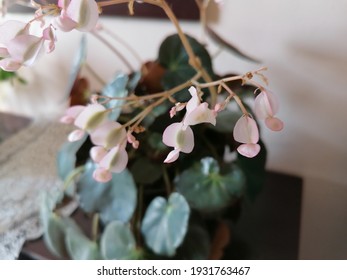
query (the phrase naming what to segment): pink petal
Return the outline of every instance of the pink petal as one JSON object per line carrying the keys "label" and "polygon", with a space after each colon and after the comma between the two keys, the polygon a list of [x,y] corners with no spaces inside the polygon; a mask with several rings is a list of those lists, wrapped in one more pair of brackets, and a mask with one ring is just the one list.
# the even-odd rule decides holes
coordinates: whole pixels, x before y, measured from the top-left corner
{"label": "pink petal", "polygon": [[126,167],[128,162],[128,155],[124,148],[118,146],[113,148],[112,148],[107,154],[100,162],[100,167],[102,167],[110,171],[115,173],[119,173],[123,171]]}
{"label": "pink petal", "polygon": [[48,45],[47,52],[48,53],[52,52],[55,48],[55,40],[56,42],[55,34],[54,34],[52,26],[49,26],[43,30],[43,33],[42,38],[47,41],[49,41]]}
{"label": "pink petal", "polygon": [[42,49],[43,44],[43,40],[39,37],[31,35],[19,35],[9,42],[7,46],[8,51],[12,58],[19,61],[23,61],[24,65],[28,66],[32,65],[40,54]]}
{"label": "pink petal", "polygon": [[83,128],[81,129],[92,131],[104,121],[106,117],[105,111],[106,113],[106,111],[105,107],[99,104],[91,104],[87,106],[86,107],[77,117],[74,124],[78,127]]}
{"label": "pink petal", "polygon": [[91,136],[91,141],[96,145],[103,146],[107,148],[110,148],[115,146],[121,143],[126,137],[126,131],[118,122],[106,121],[106,122],[99,126],[90,134]]}
{"label": "pink petal", "polygon": [[85,131],[83,130],[78,129],[73,131],[68,135],[68,141],[73,142],[78,141],[78,140],[82,139],[85,134]]}
{"label": "pink petal", "polygon": [[189,113],[194,110],[194,109],[200,105],[200,100],[198,96],[196,88],[192,86],[188,89],[192,97],[191,98],[188,102],[186,106],[186,110],[188,114]]}
{"label": "pink petal", "polygon": [[71,1],[66,11],[69,17],[70,18],[77,23],[77,25],[76,29],[80,30],[81,31],[91,31],[96,26],[99,16],[99,11],[97,3],[93,0],[71,0]]}
{"label": "pink petal", "polygon": [[93,174],[93,178],[97,181],[103,183],[109,182],[112,178],[112,173],[109,171],[103,168],[98,168],[94,170]]}
{"label": "pink petal", "polygon": [[284,126],[283,122],[279,119],[275,117],[267,117],[265,121],[266,126],[273,131],[280,131],[282,130]]}
{"label": "pink petal", "polygon": [[254,157],[259,153],[260,149],[260,145],[256,144],[241,144],[237,149],[238,152],[242,155],[249,158],[253,158]]}
{"label": "pink petal", "polygon": [[177,149],[175,149],[169,153],[164,161],[164,163],[171,163],[177,160],[179,156],[179,152],[181,152]]}
{"label": "pink petal", "polygon": [[170,147],[174,147],[185,153],[189,153],[193,150],[194,144],[194,137],[192,129],[189,126],[184,129],[184,127],[183,123],[173,123],[166,128],[163,134],[163,136],[162,140],[164,144]]}
{"label": "pink petal", "polygon": [[90,151],[90,155],[93,161],[97,163],[98,163],[106,156],[107,152],[107,151],[104,147],[98,146],[93,146]]}
{"label": "pink petal", "polygon": [[7,49],[8,48],[0,47],[0,57],[3,58],[8,57],[10,55]]}
{"label": "pink petal", "polygon": [[210,123],[214,125],[216,124],[216,117],[215,112],[209,109],[208,107],[208,103],[204,102],[197,107],[192,111],[186,114],[184,121],[184,125],[195,125],[201,123]]}
{"label": "pink petal", "polygon": [[26,23],[14,20],[9,20],[0,25],[0,43],[6,45],[8,44],[10,40],[11,40],[21,33],[27,30],[24,28],[26,27]]}
{"label": "pink petal", "polygon": [[75,120],[78,115],[84,110],[86,106],[78,105],[70,107],[66,110],[66,111],[64,116],[60,118],[60,122],[68,124],[72,124]]}
{"label": "pink petal", "polygon": [[13,71],[17,71],[22,65],[23,64],[19,61],[14,60],[11,58],[5,58],[0,60],[0,68],[6,71],[13,72]]}
{"label": "pink petal", "polygon": [[275,95],[268,91],[262,91],[255,99],[255,103],[254,108],[256,116],[260,119],[266,119],[267,117],[271,117],[275,115],[278,111],[279,108],[278,101]]}
{"label": "pink petal", "polygon": [[251,143],[256,144],[259,140],[259,133],[256,122],[251,118],[245,115],[243,115],[237,122],[235,125],[233,132],[234,139],[238,142],[243,143]]}
{"label": "pink petal", "polygon": [[72,30],[77,27],[77,22],[76,22],[73,20],[67,15],[65,10],[62,10],[61,14],[60,16],[55,18],[53,24],[62,31],[64,32],[68,32]]}

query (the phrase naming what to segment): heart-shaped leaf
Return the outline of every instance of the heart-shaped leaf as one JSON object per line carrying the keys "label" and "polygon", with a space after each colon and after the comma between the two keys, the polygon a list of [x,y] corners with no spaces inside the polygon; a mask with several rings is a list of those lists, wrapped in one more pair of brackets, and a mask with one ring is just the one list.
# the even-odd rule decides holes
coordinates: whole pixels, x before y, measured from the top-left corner
{"label": "heart-shaped leaf", "polygon": [[121,222],[117,221],[113,221],[107,225],[105,229],[101,238],[100,245],[101,253],[104,259],[114,259],[118,260],[127,259],[131,259],[135,258],[136,254],[136,244],[135,239],[128,225],[126,225]]}
{"label": "heart-shaped leaf", "polygon": [[77,230],[74,228],[67,228],[66,233],[65,242],[67,251],[70,257],[75,260],[94,260],[101,259],[101,254],[100,256],[99,248],[97,243],[90,240],[83,234],[81,230]]}
{"label": "heart-shaped leaf", "polygon": [[124,100],[123,98],[127,96],[128,92],[127,87],[128,80],[128,76],[126,74],[120,73],[115,76],[115,77],[112,81],[105,86],[102,91],[102,95],[107,96],[111,98],[117,98],[112,100],[105,104],[106,109],[107,108],[112,108],[112,112],[108,114],[109,119],[113,120],[117,120],[120,114],[122,109],[122,105],[124,104]]}
{"label": "heart-shaped leaf", "polygon": [[78,231],[80,230],[75,222],[71,219],[67,217],[61,217],[53,213],[52,212],[46,223],[46,227],[44,229],[44,233],[43,238],[46,246],[52,254],[61,258],[67,258],[69,255],[67,250],[65,241],[66,233],[69,229],[71,230]]}
{"label": "heart-shaped leaf", "polygon": [[177,255],[175,256],[177,259],[194,260],[204,260],[208,259],[209,254],[210,250],[210,242],[209,235],[206,229],[198,225],[189,225],[188,231],[182,244],[177,251]]}
{"label": "heart-shaped leaf", "polygon": [[77,183],[78,192],[80,197],[80,205],[83,210],[87,212],[99,212],[101,220],[105,223],[108,223],[114,220],[122,221],[124,223],[129,221],[133,214],[136,206],[137,196],[137,190],[132,175],[127,169],[120,173],[113,174],[113,178],[110,182],[104,183],[96,182],[92,175],[96,167],[95,163],[88,162],[85,167],[85,171],[82,175]]}
{"label": "heart-shaped leaf", "polygon": [[76,164],[76,154],[86,140],[86,136],[81,139],[77,141],[73,142],[65,142],[60,149],[57,156],[57,164],[58,174],[60,178],[64,181],[65,181],[70,174],[75,168]]}
{"label": "heart-shaped leaf", "polygon": [[161,166],[152,162],[149,159],[140,157],[136,162],[135,162],[131,168],[131,172],[133,175],[136,182],[140,184],[151,184],[158,180],[162,175]]}
{"label": "heart-shaped leaf", "polygon": [[208,157],[202,159],[199,164],[197,164],[191,168],[184,171],[175,181],[177,190],[186,198],[192,208],[205,211],[215,211],[228,205],[232,200],[241,196],[245,183],[245,178],[242,171],[235,166],[232,170],[226,174],[221,174],[218,164],[213,158]]}
{"label": "heart-shaped leaf", "polygon": [[167,201],[162,197],[156,197],[150,204],[147,209],[142,222],[141,230],[145,238],[146,243],[156,254],[168,256],[174,256],[177,247],[182,243],[187,231],[190,209],[188,204],[183,196],[177,193],[172,193]]}
{"label": "heart-shaped leaf", "polygon": [[[162,43],[159,50],[159,55],[158,59],[160,64],[167,69],[162,79],[162,82],[164,89],[169,89],[181,84],[190,79],[196,74],[196,70],[189,64],[189,57],[178,35],[174,34],[166,38]],[[195,54],[199,59],[203,68],[209,73],[212,78],[214,77],[212,66],[211,58],[204,46],[195,39],[187,35],[186,36]],[[190,98],[190,93],[186,90],[175,94],[175,98],[179,101],[185,101]]]}

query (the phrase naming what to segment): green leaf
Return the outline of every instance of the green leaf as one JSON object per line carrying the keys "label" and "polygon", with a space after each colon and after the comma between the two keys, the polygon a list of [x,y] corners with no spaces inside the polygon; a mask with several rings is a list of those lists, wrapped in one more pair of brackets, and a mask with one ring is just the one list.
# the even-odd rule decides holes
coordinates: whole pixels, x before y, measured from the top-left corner
{"label": "green leaf", "polygon": [[65,181],[70,174],[75,168],[76,164],[76,154],[86,140],[86,136],[80,140],[73,142],[65,142],[60,149],[57,156],[57,164],[58,174],[60,178],[64,181]]}
{"label": "green leaf", "polygon": [[226,206],[235,199],[241,196],[245,182],[245,178],[242,171],[235,166],[232,170],[225,174],[221,174],[217,163],[213,158],[207,157],[202,159],[199,163],[183,172],[175,181],[177,190],[186,198],[192,208],[205,211],[213,211],[218,210]]}
{"label": "green leaf", "polygon": [[49,192],[48,191],[42,192],[40,196],[40,220],[43,226],[44,230],[46,230],[48,226],[49,219],[51,218],[52,212],[55,208],[57,203],[62,202],[60,201],[64,198],[63,191],[59,190],[53,190]]}
{"label": "green leaf", "polygon": [[265,178],[265,169],[267,154],[266,148],[263,142],[260,140],[258,144],[261,146],[261,150],[257,156],[253,158],[248,158],[238,154],[238,158],[237,163],[243,171],[245,175],[246,179],[247,189],[246,193],[250,199],[254,200],[261,190],[264,184]]}
{"label": "green leaf", "polygon": [[184,241],[177,251],[176,259],[195,260],[204,260],[208,259],[209,254],[210,250],[210,239],[207,230],[198,225],[190,225]]}
{"label": "green leaf", "polygon": [[107,225],[103,233],[101,238],[100,245],[101,253],[104,259],[114,259],[118,260],[127,259],[133,259],[136,255],[136,244],[135,239],[128,225],[126,225],[118,221],[113,221]]}
{"label": "green leaf", "polygon": [[114,173],[111,181],[106,183],[96,182],[92,176],[93,172],[97,166],[94,163],[88,162],[85,167],[85,171],[82,175],[77,183],[77,186],[80,198],[80,205],[83,210],[87,212],[99,212],[101,220],[105,223],[108,223],[114,220],[118,220],[124,222],[128,222],[132,216],[136,207],[137,195],[137,190],[132,175],[127,169],[120,173]]}
{"label": "green leaf", "polygon": [[65,217],[60,217],[53,213],[52,212],[47,222],[46,227],[44,229],[44,233],[43,238],[46,246],[52,254],[58,257],[63,258],[68,258],[68,252],[66,247],[65,240],[66,233],[69,229],[77,231],[79,230],[78,227],[72,219]]}
{"label": "green leaf", "polygon": [[0,81],[4,81],[8,80],[17,76],[16,72],[9,72],[2,69],[0,69]]}
{"label": "green leaf", "polygon": [[69,81],[68,81],[66,90],[67,96],[68,94],[69,96],[73,86],[76,79],[77,78],[81,68],[85,62],[86,61],[87,53],[87,42],[86,37],[87,36],[83,35],[80,42],[79,48],[75,56],[74,55],[74,60],[72,66],[69,77]]}
{"label": "green leaf", "polygon": [[158,164],[153,163],[153,162],[146,158],[138,158],[131,168],[131,172],[134,177],[136,183],[143,184],[151,184],[158,180],[162,175],[161,166]]}
{"label": "green leaf", "polygon": [[162,197],[156,197],[150,204],[147,209],[142,222],[141,230],[145,238],[147,246],[153,250],[156,254],[168,256],[174,256],[176,249],[182,242],[187,232],[188,222],[190,211],[189,206],[184,197],[177,193],[172,193],[167,201]]}
{"label": "green leaf", "polygon": [[[187,53],[178,35],[174,34],[166,38],[161,45],[159,51],[159,55],[158,59],[160,64],[167,69],[162,79],[162,84],[165,89],[170,89],[176,86],[185,82],[190,79],[196,74],[196,70],[189,64],[189,58]],[[211,58],[205,47],[201,44],[195,39],[187,35],[186,35],[190,43],[195,54],[200,60],[203,67],[210,74],[212,78],[214,77]],[[185,90],[183,95],[183,90],[173,96],[179,101],[186,101],[190,96],[189,92]]]}
{"label": "green leaf", "polygon": [[98,243],[94,242],[89,239],[83,234],[81,230],[77,230],[74,228],[68,228],[66,231],[66,235],[65,242],[68,254],[72,259],[77,260],[93,260],[102,259],[99,251]]}
{"label": "green leaf", "polygon": [[216,126],[210,126],[210,128],[219,132],[224,133],[232,133],[235,125],[238,120],[242,115],[242,112],[239,110],[234,111],[226,109],[220,112],[219,112],[216,118]]}
{"label": "green leaf", "polygon": [[[122,73],[118,73],[113,80],[104,87],[102,91],[102,95],[107,96],[113,98],[123,98],[127,96],[128,94],[127,86],[128,80],[129,80],[127,75]],[[112,108],[112,112],[108,115],[109,119],[113,120],[117,120],[120,114],[122,109],[122,105],[124,104],[124,99],[114,99],[105,104],[106,109],[107,108]]]}

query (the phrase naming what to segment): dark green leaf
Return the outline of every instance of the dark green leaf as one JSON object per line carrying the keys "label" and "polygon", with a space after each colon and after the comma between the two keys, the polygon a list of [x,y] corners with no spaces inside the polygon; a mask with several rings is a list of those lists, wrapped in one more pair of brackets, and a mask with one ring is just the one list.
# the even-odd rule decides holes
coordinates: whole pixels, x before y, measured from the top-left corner
{"label": "dark green leaf", "polygon": [[241,170],[235,166],[232,170],[226,174],[221,174],[219,170],[218,163],[212,158],[208,157],[202,159],[199,164],[197,164],[191,168],[184,171],[176,180],[175,184],[177,189],[187,200],[192,208],[205,211],[214,211],[222,208],[226,206],[235,199],[241,196],[245,182],[244,176]]}
{"label": "dark green leaf", "polygon": [[213,129],[219,132],[224,133],[232,133],[235,125],[238,119],[242,116],[242,113],[239,109],[234,111],[226,109],[218,113],[216,120],[216,126],[210,126],[212,130]]}
{"label": "dark green leaf", "polygon": [[80,205],[83,210],[87,212],[99,212],[101,220],[105,223],[108,223],[114,220],[118,220],[124,222],[128,222],[132,216],[136,206],[137,194],[137,190],[131,173],[127,170],[117,174],[113,174],[113,177],[111,181],[107,183],[103,183],[97,182],[93,179],[92,174],[96,167],[91,161],[86,164],[85,172],[82,175],[77,183],[80,200]]}
{"label": "dark green leaf", "polygon": [[[128,76],[122,73],[118,73],[115,77],[111,82],[106,85],[102,91],[102,95],[107,96],[113,98],[123,98],[127,96],[128,92],[128,91],[126,87],[128,82]],[[124,104],[124,99],[114,99],[105,104],[106,109],[107,108],[112,108],[112,112],[109,115],[109,119],[113,120],[117,120],[120,114],[122,109],[122,105]]]}
{"label": "dark green leaf", "polygon": [[142,222],[141,230],[145,238],[147,246],[153,250],[156,254],[168,256],[174,256],[176,249],[182,242],[187,232],[188,222],[190,211],[188,204],[183,196],[177,193],[172,193],[169,198],[168,201],[162,197],[156,197],[150,204],[147,209]]}
{"label": "dark green leaf", "polygon": [[246,177],[247,189],[247,195],[253,200],[261,190],[263,186],[265,178],[265,167],[267,155],[266,148],[261,140],[258,144],[262,147],[261,148],[260,153],[256,157],[252,158],[248,158],[238,154],[238,158],[237,162],[243,171]]}
{"label": "dark green leaf", "polygon": [[162,175],[162,171],[161,166],[150,161],[149,159],[145,158],[139,158],[133,165],[131,168],[131,172],[134,177],[136,183],[143,184],[151,184],[158,180]]}
{"label": "dark green leaf", "polygon": [[128,225],[126,225],[118,221],[113,221],[107,225],[105,229],[101,238],[100,245],[101,253],[104,259],[113,259],[117,260],[128,259],[132,259],[136,258],[136,244],[135,239]]}
{"label": "dark green leaf", "polygon": [[17,76],[16,72],[10,72],[0,69],[0,81],[3,81],[8,80],[12,78]]}
{"label": "dark green leaf", "polygon": [[195,260],[204,260],[208,259],[210,248],[210,240],[208,232],[200,226],[196,225],[192,225],[188,227],[188,231],[184,240],[184,241],[177,251],[176,259]]}
{"label": "dark green leaf", "polygon": [[[161,45],[159,51],[159,55],[158,59],[160,64],[167,69],[163,77],[162,82],[164,89],[169,89],[181,84],[190,79],[196,74],[196,70],[189,64],[189,58],[187,53],[178,35],[174,34],[166,38]],[[201,44],[195,39],[187,35],[189,41],[195,54],[200,60],[203,67],[212,77],[214,77],[211,58],[205,47]],[[183,91],[179,93],[175,94],[175,98],[179,101],[186,101],[190,97],[189,93],[186,89],[183,95]]]}

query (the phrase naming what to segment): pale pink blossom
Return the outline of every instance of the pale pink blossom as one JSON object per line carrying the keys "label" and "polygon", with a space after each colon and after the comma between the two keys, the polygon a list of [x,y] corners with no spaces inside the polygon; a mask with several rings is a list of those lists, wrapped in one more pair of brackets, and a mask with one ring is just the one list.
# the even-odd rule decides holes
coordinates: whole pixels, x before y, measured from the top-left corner
{"label": "pale pink blossom", "polygon": [[139,145],[139,142],[133,135],[131,131],[128,131],[127,134],[127,140],[129,144],[131,144],[134,149],[138,149]]}
{"label": "pale pink blossom", "polygon": [[90,156],[92,160],[96,163],[99,163],[106,155],[108,151],[103,147],[101,146],[95,146],[91,148],[90,152]]}
{"label": "pale pink blossom", "polygon": [[174,150],[168,154],[167,158],[163,162],[168,163],[175,161],[178,157],[180,152],[189,153],[193,150],[194,144],[194,137],[192,129],[188,126],[184,126],[182,122],[180,123],[174,123],[168,126],[165,130],[163,134],[163,138],[162,139],[164,144],[170,147],[174,147]]}
{"label": "pale pink blossom", "polygon": [[274,131],[279,131],[283,129],[283,122],[274,115],[278,112],[279,106],[279,104],[277,99],[275,95],[269,91],[264,90],[260,93],[259,93],[255,99],[255,113],[258,118],[261,119],[265,120],[265,123],[268,128]]}
{"label": "pale pink blossom", "polygon": [[60,120],[61,123],[70,124],[74,123],[74,122],[76,118],[85,108],[85,106],[79,105],[75,105],[77,106],[72,106],[68,108],[65,112],[64,116],[61,117]]}
{"label": "pale pink blossom", "polygon": [[197,91],[195,87],[190,87],[189,91],[191,95],[191,99],[187,103],[185,107],[186,109],[186,113],[184,117],[182,122],[178,123],[174,123],[168,126],[164,131],[162,140],[164,144],[175,149],[170,152],[164,162],[169,163],[174,161],[178,159],[180,152],[189,153],[193,150],[194,144],[194,135],[192,129],[189,127],[201,123],[210,123],[214,125],[216,124],[216,112],[208,108],[208,103],[205,102],[201,103],[200,98]]}
{"label": "pale pink blossom", "polygon": [[123,141],[125,144],[126,135],[126,131],[124,127],[120,124],[118,122],[110,121],[107,120],[90,133],[92,143],[96,145],[106,147],[104,148],[109,149],[122,143]]}
{"label": "pale pink blossom", "polygon": [[69,133],[68,140],[72,142],[77,141],[83,138],[87,131],[90,133],[105,122],[107,114],[105,107],[99,104],[91,104],[86,106],[74,106],[68,109],[65,114],[60,120],[61,122],[70,123],[75,123],[73,124],[79,128]]}
{"label": "pale pink blossom", "polygon": [[128,155],[126,151],[124,146],[120,145],[114,147],[103,157],[99,163],[99,167],[101,167],[111,172],[115,173],[119,173],[123,171],[126,167],[128,162]]}
{"label": "pale pink blossom", "polygon": [[98,6],[95,0],[59,0],[58,5],[61,9],[61,15],[55,19],[55,25],[61,30],[66,32],[76,29],[80,31],[87,32],[93,30],[96,26],[99,16],[99,11]]}
{"label": "pale pink blossom", "polygon": [[32,65],[42,52],[45,41],[48,41],[47,52],[53,51],[55,47],[55,36],[51,26],[46,27],[43,31],[41,37],[36,36],[29,34],[29,29],[30,25],[17,21],[12,20],[6,22],[0,26],[0,44],[2,45],[0,53],[0,68],[6,71],[16,71],[23,65],[28,66]]}
{"label": "pale pink blossom", "polygon": [[255,121],[247,115],[243,115],[236,123],[234,127],[233,133],[234,139],[238,142],[243,143],[236,150],[243,156],[251,158],[256,156],[260,152],[260,147],[257,143],[259,140],[259,133],[257,125]]}

